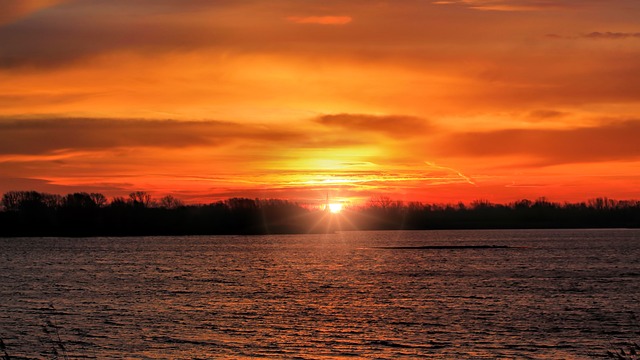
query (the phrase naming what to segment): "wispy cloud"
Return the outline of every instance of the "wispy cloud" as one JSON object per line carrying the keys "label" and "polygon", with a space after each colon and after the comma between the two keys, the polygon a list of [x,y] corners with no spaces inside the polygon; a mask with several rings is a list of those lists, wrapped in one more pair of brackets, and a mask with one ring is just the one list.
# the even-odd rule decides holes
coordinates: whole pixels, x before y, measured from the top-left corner
{"label": "wispy cloud", "polygon": [[453,5],[462,6],[476,10],[485,11],[498,11],[511,12],[534,11],[541,11],[548,10],[552,11],[563,10],[569,11],[608,7],[618,7],[631,9],[636,6],[635,0],[610,0],[605,2],[600,0],[435,0],[431,3],[439,5]]}
{"label": "wispy cloud", "polygon": [[603,32],[595,31],[593,32],[570,36],[553,33],[547,34],[545,36],[550,39],[569,40],[574,39],[582,39],[605,40],[613,40],[634,39],[632,38],[640,39],[640,32],[615,32],[609,31]]}
{"label": "wispy cloud", "polygon": [[551,0],[447,0],[445,1],[434,1],[433,4],[444,5],[463,5],[475,10],[492,11],[534,11],[550,9],[555,9],[568,7],[569,3]]}
{"label": "wispy cloud", "polygon": [[352,17],[348,16],[291,16],[286,18],[288,21],[299,24],[307,24],[330,25],[345,25],[353,21]]}
{"label": "wispy cloud", "polygon": [[425,131],[432,128],[431,124],[426,120],[415,117],[400,115],[392,115],[378,116],[362,114],[336,114],[334,115],[325,115],[316,119],[316,122],[329,127],[334,127],[346,129],[359,132],[378,132],[393,136],[401,136],[405,137],[416,136],[423,136]]}
{"label": "wispy cloud", "polygon": [[625,32],[592,32],[581,36],[584,38],[595,39],[609,39],[613,40],[633,38],[640,38],[640,32],[631,33]]}
{"label": "wispy cloud", "polygon": [[64,3],[70,0],[2,0],[0,3],[0,25],[11,23],[17,21],[42,10]]}
{"label": "wispy cloud", "polygon": [[306,138],[301,133],[262,126],[216,121],[172,121],[125,119],[43,119],[23,120],[0,120],[0,154],[11,155],[23,155],[46,154],[55,158],[65,155],[60,151],[96,150],[118,148],[153,147],[162,148],[175,148],[201,146],[218,146],[236,141],[259,142],[285,142],[289,140],[298,140]]}
{"label": "wispy cloud", "polygon": [[454,134],[448,137],[441,150],[444,154],[477,157],[525,156],[522,161],[528,158],[534,160],[538,164],[552,165],[556,164],[636,160],[640,158],[640,148],[637,144],[637,137],[640,132],[640,120],[628,120],[616,122],[608,122],[599,126],[572,128],[574,129],[509,129],[484,132],[470,132]]}
{"label": "wispy cloud", "polygon": [[533,110],[535,111],[531,111],[528,115],[528,118],[534,120],[546,120],[562,118],[567,116],[570,115],[566,112],[555,110]]}

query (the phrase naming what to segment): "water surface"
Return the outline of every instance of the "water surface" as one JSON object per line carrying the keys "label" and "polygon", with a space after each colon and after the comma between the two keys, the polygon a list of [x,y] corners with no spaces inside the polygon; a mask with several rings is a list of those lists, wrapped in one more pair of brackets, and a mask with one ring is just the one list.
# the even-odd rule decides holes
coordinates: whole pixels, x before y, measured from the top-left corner
{"label": "water surface", "polygon": [[31,358],[53,358],[51,348],[62,344],[70,358],[204,359],[253,357],[314,359],[323,358],[455,358],[582,359],[604,357],[609,349],[640,338],[640,230],[498,230],[494,231],[432,231],[350,232],[322,235],[95,238],[83,239],[58,238],[0,239],[0,334],[10,355]]}

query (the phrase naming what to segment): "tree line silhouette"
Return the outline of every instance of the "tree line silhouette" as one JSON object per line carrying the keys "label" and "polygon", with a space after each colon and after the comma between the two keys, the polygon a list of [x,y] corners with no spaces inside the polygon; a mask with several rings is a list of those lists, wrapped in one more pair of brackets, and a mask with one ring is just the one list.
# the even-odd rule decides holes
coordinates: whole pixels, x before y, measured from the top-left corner
{"label": "tree line silhouette", "polygon": [[341,214],[331,214],[327,211],[309,208],[287,200],[235,198],[208,204],[187,205],[171,195],[155,200],[149,193],[142,191],[133,192],[127,197],[116,197],[109,201],[103,194],[79,192],[63,196],[32,191],[10,191],[2,195],[0,218],[0,236],[7,237],[29,236],[119,236],[174,235],[253,234],[308,233],[330,232],[340,230],[451,229],[532,228],[557,228],[640,227],[640,201],[631,200],[623,201],[602,198],[576,203],[554,203],[542,198],[535,200],[521,200],[506,204],[495,204],[481,199],[468,204],[425,204],[417,202],[404,203],[385,197],[373,199],[363,206],[347,208]]}
{"label": "tree line silhouette", "polygon": [[403,229],[410,230],[433,229],[507,229],[528,228],[532,229],[553,228],[640,228],[640,201],[632,200],[616,200],[605,198],[595,198],[586,202],[570,203],[549,202],[545,197],[533,201],[525,199],[505,204],[497,204],[484,200],[476,200],[467,205],[463,203],[453,204],[425,204],[417,202],[403,203],[383,197],[355,210],[353,222],[359,227],[370,229]]}

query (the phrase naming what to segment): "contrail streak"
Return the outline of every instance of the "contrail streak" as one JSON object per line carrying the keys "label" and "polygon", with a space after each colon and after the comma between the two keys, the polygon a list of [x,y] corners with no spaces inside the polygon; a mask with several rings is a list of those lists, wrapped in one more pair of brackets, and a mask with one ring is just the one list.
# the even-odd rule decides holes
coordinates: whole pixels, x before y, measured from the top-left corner
{"label": "contrail streak", "polygon": [[468,183],[472,185],[477,186],[477,184],[469,177],[463,174],[463,173],[456,169],[448,167],[438,165],[432,162],[425,161],[426,164],[432,167],[449,171],[456,173],[459,177],[463,179]]}

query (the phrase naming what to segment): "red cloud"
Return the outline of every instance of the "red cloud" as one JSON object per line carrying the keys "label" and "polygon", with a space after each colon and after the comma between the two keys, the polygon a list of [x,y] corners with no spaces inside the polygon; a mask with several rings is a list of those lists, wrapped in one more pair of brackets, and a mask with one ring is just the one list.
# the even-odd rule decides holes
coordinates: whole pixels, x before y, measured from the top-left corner
{"label": "red cloud", "polygon": [[541,161],[538,165],[550,165],[572,163],[597,162],[628,160],[637,160],[640,156],[640,148],[637,144],[637,135],[640,131],[640,120],[627,120],[618,122],[602,124],[598,126],[569,129],[508,129],[485,132],[476,132],[456,133],[449,135],[440,148],[443,154],[482,157],[522,155],[536,158]]}

